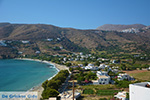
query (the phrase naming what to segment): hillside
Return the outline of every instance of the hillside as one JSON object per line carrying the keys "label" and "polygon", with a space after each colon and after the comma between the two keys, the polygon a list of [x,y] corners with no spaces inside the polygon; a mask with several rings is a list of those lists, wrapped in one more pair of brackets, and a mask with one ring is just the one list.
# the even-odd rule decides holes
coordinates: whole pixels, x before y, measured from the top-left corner
{"label": "hillside", "polygon": [[[136,34],[126,33],[111,31],[91,30],[83,30],[67,28],[62,28],[51,25],[37,24],[16,24],[0,23],[0,40],[6,40],[1,42],[3,42],[7,44],[6,48],[10,51],[16,51],[11,53],[13,54],[12,55],[16,54],[17,56],[19,51],[23,55],[34,55],[36,51],[40,51],[41,53],[48,54],[64,54],[68,52],[89,52],[92,50],[96,51],[100,51],[104,50],[110,53],[114,52],[112,53],[118,52],[116,53],[123,52],[148,52],[150,49],[149,45],[150,41],[150,30],[149,28],[143,29],[138,33]],[[1,51],[0,55],[7,55],[7,51],[3,51],[3,46],[0,45],[0,50],[1,50],[6,53],[2,53]],[[29,43],[22,43],[22,40],[27,41],[29,41]],[[10,55],[9,52],[8,55]]]}
{"label": "hillside", "polygon": [[121,25],[117,24],[119,25],[110,24],[107,24],[100,26],[96,29],[100,30],[113,31],[119,31],[132,28],[139,29],[146,27],[145,25],[139,24],[125,25]]}

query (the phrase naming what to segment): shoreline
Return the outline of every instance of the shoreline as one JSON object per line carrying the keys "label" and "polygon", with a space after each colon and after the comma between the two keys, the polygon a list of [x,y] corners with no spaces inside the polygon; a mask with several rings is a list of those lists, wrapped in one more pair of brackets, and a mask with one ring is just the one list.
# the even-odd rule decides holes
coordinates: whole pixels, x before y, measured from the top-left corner
{"label": "shoreline", "polygon": [[[68,70],[69,72],[69,68],[64,65],[61,65],[54,63],[53,62],[44,60],[44,61],[37,59],[23,58],[16,58],[14,59],[20,60],[24,60],[37,61],[43,63],[50,64],[48,65],[53,65],[56,69],[58,72],[51,77],[50,76],[47,80],[49,81],[50,80],[57,75],[60,70]],[[28,92],[32,92],[30,91],[38,92],[38,97],[41,98],[41,95],[44,89],[43,90],[42,84],[38,84],[40,85],[34,86],[30,89],[26,91]]]}
{"label": "shoreline", "polygon": [[54,66],[58,71],[63,70],[69,70],[69,68],[64,65],[61,65],[54,63],[53,62],[44,60],[44,61],[37,59],[23,58],[16,58],[14,59],[24,60],[37,61],[42,63],[46,63],[51,65],[55,65]]}

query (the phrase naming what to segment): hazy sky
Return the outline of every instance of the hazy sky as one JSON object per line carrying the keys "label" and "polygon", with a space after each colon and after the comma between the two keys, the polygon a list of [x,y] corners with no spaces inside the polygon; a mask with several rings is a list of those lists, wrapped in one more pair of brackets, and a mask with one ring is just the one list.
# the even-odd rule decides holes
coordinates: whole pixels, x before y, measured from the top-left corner
{"label": "hazy sky", "polygon": [[148,25],[150,25],[150,0],[0,0],[0,22],[21,23],[25,23],[29,24],[31,23],[35,24],[37,23],[46,24],[50,24],[62,27],[69,27],[81,29],[94,29],[104,24],[134,24],[138,23]]}

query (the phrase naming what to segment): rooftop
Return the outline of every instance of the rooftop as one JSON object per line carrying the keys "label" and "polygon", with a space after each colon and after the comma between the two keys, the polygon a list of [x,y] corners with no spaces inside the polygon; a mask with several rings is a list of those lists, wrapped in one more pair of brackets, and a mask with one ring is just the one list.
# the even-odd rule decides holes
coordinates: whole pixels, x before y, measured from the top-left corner
{"label": "rooftop", "polygon": [[136,83],[131,85],[135,85],[143,87],[147,87],[150,88],[150,82],[143,82],[141,83]]}
{"label": "rooftop", "polygon": [[110,78],[110,76],[103,75],[101,76],[97,76],[100,78]]}

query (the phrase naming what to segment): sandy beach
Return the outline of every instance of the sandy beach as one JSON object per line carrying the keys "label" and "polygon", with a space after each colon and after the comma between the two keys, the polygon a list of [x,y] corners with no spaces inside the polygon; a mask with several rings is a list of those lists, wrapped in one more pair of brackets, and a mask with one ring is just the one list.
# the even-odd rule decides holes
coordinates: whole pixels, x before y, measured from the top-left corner
{"label": "sandy beach", "polygon": [[[26,60],[37,61],[43,63],[51,64],[55,66],[59,73],[60,70],[69,70],[69,68],[64,65],[60,65],[52,62],[50,61],[44,61],[37,59],[23,58],[15,58],[21,60]],[[38,96],[39,100],[40,100],[43,89],[44,90],[42,86],[40,85],[38,86],[36,86],[29,90],[29,91],[33,91],[38,92]],[[57,75],[56,73],[54,76],[49,78],[48,80],[52,79],[55,75]]]}
{"label": "sandy beach", "polygon": [[64,65],[60,65],[52,62],[50,61],[45,61],[44,59],[44,61],[37,59],[24,58],[15,58],[18,59],[25,60],[38,61],[44,63],[52,64],[59,70],[69,70],[69,68]]}

